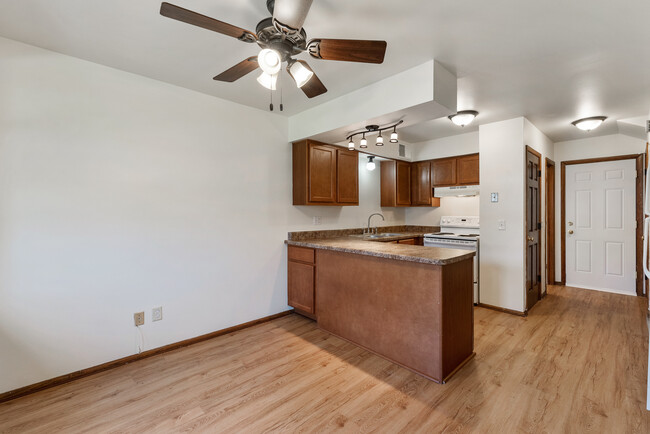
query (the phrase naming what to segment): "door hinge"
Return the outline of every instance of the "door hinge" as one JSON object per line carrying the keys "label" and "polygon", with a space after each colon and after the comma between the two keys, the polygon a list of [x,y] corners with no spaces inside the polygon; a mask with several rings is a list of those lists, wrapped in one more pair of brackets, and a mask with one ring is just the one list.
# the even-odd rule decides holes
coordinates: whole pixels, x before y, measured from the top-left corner
{"label": "door hinge", "polygon": [[540,282],[541,282],[541,275],[537,275],[537,281]]}
{"label": "door hinge", "polygon": [[541,177],[542,173],[541,170],[538,170],[538,177]]}
{"label": "door hinge", "polygon": [[635,170],[634,173],[635,176],[634,177],[635,179],[638,178],[638,171]]}
{"label": "door hinge", "polygon": [[540,230],[541,230],[541,224],[539,221],[537,224],[537,229]]}
{"label": "door hinge", "polygon": [[638,223],[635,219],[635,229],[639,228],[638,227]]}

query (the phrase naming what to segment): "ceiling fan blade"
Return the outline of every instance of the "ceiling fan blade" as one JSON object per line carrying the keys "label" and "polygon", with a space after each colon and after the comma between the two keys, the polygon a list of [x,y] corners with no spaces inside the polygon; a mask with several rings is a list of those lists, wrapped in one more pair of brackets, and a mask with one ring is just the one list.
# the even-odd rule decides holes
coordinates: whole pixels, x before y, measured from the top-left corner
{"label": "ceiling fan blade", "polygon": [[333,39],[314,39],[309,42],[308,47],[308,51],[313,57],[326,60],[332,60],[371,63],[375,63],[379,64],[383,62],[387,45],[386,41],[355,40]]}
{"label": "ceiling fan blade", "polygon": [[237,64],[213,78],[215,80],[227,82],[233,82],[241,78],[247,74],[253,71],[259,67],[256,55],[248,58]]}
{"label": "ceiling fan blade", "polygon": [[312,3],[313,0],[275,0],[273,12],[273,18],[282,25],[290,28],[290,30],[297,31],[301,30]]}
{"label": "ceiling fan blade", "polygon": [[229,36],[233,37],[246,42],[257,42],[257,36],[251,32],[221,21],[215,19],[183,8],[163,1],[161,5],[160,14],[166,17],[190,24],[220,33]]}
{"label": "ceiling fan blade", "polygon": [[313,73],[312,77],[300,88],[305,94],[308,98],[312,98],[318,96],[327,92],[327,89],[318,77],[309,66],[305,61],[297,60],[298,63],[299,61],[302,65]]}

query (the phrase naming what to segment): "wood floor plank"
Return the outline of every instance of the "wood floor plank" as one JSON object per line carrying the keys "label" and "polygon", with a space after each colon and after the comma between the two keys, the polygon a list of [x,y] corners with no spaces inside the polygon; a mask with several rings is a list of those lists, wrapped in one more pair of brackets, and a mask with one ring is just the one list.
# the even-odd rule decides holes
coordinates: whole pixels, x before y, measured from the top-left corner
{"label": "wood floor plank", "polygon": [[650,413],[645,410],[648,340],[645,299],[565,287],[549,287],[549,295],[535,306],[525,318],[482,308],[475,308],[475,350],[477,355],[446,384],[441,386],[318,329],[315,323],[295,314],[68,383],[57,387],[0,404],[0,433],[167,432],[490,432],[613,432],[650,433]]}

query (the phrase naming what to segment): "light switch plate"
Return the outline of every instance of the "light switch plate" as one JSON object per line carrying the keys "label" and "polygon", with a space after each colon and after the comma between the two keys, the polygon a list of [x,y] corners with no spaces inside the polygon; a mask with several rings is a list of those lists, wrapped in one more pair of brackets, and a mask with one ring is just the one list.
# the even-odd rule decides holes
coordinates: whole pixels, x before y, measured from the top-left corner
{"label": "light switch plate", "polygon": [[498,220],[498,230],[503,231],[507,230],[506,229],[506,224],[505,220]]}
{"label": "light switch plate", "polygon": [[159,321],[163,319],[162,306],[157,306],[152,309],[152,321]]}
{"label": "light switch plate", "polygon": [[491,193],[491,202],[495,203],[498,202],[498,193]]}

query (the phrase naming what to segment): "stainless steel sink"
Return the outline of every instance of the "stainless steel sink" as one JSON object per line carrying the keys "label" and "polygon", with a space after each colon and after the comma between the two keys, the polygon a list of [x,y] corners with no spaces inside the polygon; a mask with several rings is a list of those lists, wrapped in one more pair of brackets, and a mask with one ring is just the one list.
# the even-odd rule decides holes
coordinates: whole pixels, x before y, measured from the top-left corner
{"label": "stainless steel sink", "polygon": [[381,234],[377,234],[367,235],[368,238],[384,238],[389,237],[402,236],[402,234],[398,233],[379,233]]}

